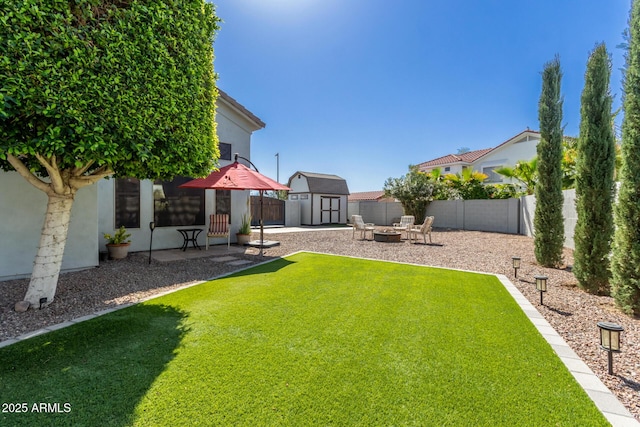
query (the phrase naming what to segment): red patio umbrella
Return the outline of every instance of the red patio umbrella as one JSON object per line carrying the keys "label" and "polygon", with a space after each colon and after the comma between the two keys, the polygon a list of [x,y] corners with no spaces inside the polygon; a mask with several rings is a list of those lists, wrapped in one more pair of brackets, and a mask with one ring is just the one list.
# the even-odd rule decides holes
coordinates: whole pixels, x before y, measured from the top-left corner
{"label": "red patio umbrella", "polygon": [[290,190],[290,188],[277,182],[266,176],[259,173],[236,161],[233,163],[223,167],[204,178],[198,178],[183,184],[179,187],[188,188],[220,189],[231,190],[260,190],[265,191]]}
{"label": "red patio umbrella", "polygon": [[275,181],[268,177],[259,173],[257,169],[248,159],[242,158],[249,162],[256,169],[255,171],[237,161],[239,157],[236,153],[234,163],[223,167],[204,178],[198,178],[178,186],[184,188],[193,188],[231,190],[258,190],[260,195],[260,253],[262,256],[263,244],[263,195],[264,191],[290,190],[290,188]]}

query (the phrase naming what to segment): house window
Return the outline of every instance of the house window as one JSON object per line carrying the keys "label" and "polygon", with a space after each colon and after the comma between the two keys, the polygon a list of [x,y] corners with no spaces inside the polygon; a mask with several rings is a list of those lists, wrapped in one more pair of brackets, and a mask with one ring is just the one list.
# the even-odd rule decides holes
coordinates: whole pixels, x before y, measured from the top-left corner
{"label": "house window", "polygon": [[298,200],[298,195],[290,195],[290,199],[293,200]]}
{"label": "house window", "polygon": [[205,200],[204,189],[179,188],[180,185],[191,180],[191,178],[183,177],[179,177],[171,181],[164,181],[158,180],[154,181],[153,189],[154,207],[154,221],[157,227],[198,225],[205,225]]}
{"label": "house window", "polygon": [[231,215],[231,190],[215,190],[215,210],[216,214],[226,214]]}
{"label": "house window", "polygon": [[219,143],[220,160],[226,160],[231,161],[232,157],[232,145],[227,143]]}
{"label": "house window", "polygon": [[444,170],[446,172],[450,172],[450,167],[445,167]]}
{"label": "house window", "polygon": [[498,169],[502,166],[493,166],[491,167],[486,167],[482,169],[482,173],[483,173],[489,177],[483,182],[486,183],[497,183],[502,182],[502,176],[498,174],[493,170]]}
{"label": "house window", "polygon": [[115,180],[115,228],[119,228],[123,226],[127,228],[140,228],[140,181],[135,178],[123,178]]}
{"label": "house window", "polygon": [[309,197],[309,195],[307,194],[302,194],[304,195],[300,195],[300,199],[303,200],[307,200]]}

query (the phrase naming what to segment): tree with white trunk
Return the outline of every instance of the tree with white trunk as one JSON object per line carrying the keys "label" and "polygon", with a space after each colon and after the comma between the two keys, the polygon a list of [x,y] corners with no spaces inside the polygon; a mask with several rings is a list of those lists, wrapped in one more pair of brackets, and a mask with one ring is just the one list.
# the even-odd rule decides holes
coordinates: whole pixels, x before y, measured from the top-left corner
{"label": "tree with white trunk", "polygon": [[78,190],[109,176],[148,179],[170,179],[176,176],[205,176],[214,167],[219,156],[214,122],[216,93],[213,66],[213,42],[219,21],[211,4],[201,0],[80,0],[73,1],[21,0],[0,3],[0,169],[15,171],[48,196],[48,202],[40,242],[25,300],[36,307],[44,297],[50,304],[54,299],[65,246],[74,198]]}

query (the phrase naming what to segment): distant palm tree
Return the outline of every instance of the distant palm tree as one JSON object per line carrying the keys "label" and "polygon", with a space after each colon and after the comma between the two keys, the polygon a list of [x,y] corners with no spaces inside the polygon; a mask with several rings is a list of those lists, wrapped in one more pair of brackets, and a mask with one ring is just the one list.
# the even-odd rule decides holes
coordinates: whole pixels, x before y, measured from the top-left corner
{"label": "distant palm tree", "polygon": [[451,174],[446,174],[444,178],[448,181],[458,183],[478,182],[481,183],[489,176],[473,169],[469,167],[463,169],[461,173]]}
{"label": "distant palm tree", "polygon": [[444,180],[447,184],[456,191],[461,198],[466,200],[479,199],[485,199],[489,198],[485,186],[481,183],[489,177],[482,172],[476,171],[471,168],[464,168],[461,173],[451,174],[445,174]]}
{"label": "distant palm tree", "polygon": [[535,187],[537,180],[537,156],[528,161],[519,160],[514,167],[502,167],[494,170],[495,173],[517,181],[520,183],[528,195],[534,194]]}
{"label": "distant palm tree", "polygon": [[442,181],[442,180],[444,177],[442,173],[442,169],[440,168],[435,168],[429,172],[428,175],[430,176],[433,181]]}

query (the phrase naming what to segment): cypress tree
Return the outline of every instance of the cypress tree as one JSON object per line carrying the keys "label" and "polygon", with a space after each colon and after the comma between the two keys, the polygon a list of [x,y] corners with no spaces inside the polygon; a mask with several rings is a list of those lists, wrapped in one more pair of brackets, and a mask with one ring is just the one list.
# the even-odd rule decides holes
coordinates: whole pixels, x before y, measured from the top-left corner
{"label": "cypress tree", "polygon": [[562,188],[562,146],[563,132],[561,124],[562,118],[562,100],[560,94],[561,70],[558,56],[546,64],[542,74],[542,89],[539,104],[539,116],[541,139],[537,147],[538,167],[539,180],[535,190],[536,204],[534,221],[535,235],[534,241],[536,260],[542,265],[548,267],[555,267],[561,264],[564,239],[564,226],[562,212],[563,199]]}
{"label": "cypress tree", "polygon": [[611,292],[618,306],[627,313],[640,313],[640,1],[632,2],[631,16],[629,22],[629,36],[624,87],[624,117],[622,126],[621,167],[618,175],[620,183],[617,203],[614,208],[614,216],[615,226],[613,252],[611,267],[612,271]]}
{"label": "cypress tree", "polygon": [[578,140],[576,166],[576,201],[577,221],[574,238],[575,246],[573,271],[581,288],[595,294],[607,294],[609,290],[609,256],[613,230],[612,215],[614,192],[615,141],[611,124],[611,111],[612,99],[609,88],[611,69],[611,61],[604,44],[599,44],[592,52],[588,61],[581,103],[581,113],[580,136]]}

